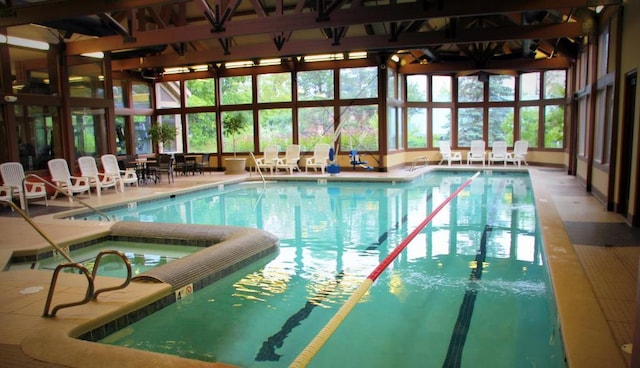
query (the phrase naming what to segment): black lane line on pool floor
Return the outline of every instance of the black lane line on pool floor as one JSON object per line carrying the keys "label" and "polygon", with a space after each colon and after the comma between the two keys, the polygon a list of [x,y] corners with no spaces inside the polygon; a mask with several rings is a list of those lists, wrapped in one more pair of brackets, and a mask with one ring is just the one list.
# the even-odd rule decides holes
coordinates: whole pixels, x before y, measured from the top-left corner
{"label": "black lane line on pool floor", "polygon": [[285,323],[277,333],[271,336],[264,342],[255,358],[256,361],[279,361],[281,356],[275,352],[276,348],[282,347],[285,339],[288,335],[295,327],[299,326],[302,321],[307,318],[315,307],[332,292],[339,286],[344,276],[344,272],[342,271],[335,276],[335,282],[330,285],[333,287],[328,287],[316,294],[315,298],[311,301],[307,301],[304,307],[287,319]]}
{"label": "black lane line on pool floor", "polygon": [[478,290],[475,284],[482,276],[483,267],[486,257],[486,247],[488,232],[493,230],[490,225],[486,225],[481,238],[480,248],[475,257],[476,267],[472,269],[469,283],[459,310],[458,316],[451,338],[443,368],[458,368],[461,364],[462,353],[468,332],[474,308]]}

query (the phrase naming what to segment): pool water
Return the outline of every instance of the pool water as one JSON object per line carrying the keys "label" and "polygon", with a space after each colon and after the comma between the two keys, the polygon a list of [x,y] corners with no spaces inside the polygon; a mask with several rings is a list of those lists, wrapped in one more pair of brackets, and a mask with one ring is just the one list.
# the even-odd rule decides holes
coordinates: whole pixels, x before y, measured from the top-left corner
{"label": "pool water", "polygon": [[[287,367],[323,327],[368,275],[404,238],[473,173],[465,172],[431,172],[410,183],[332,182],[285,182],[228,186],[113,211],[108,214],[124,220],[235,225],[261,228],[280,237],[280,252],[275,258],[258,262],[207,287],[102,340],[105,343],[177,355],[205,361],[217,361],[244,367]],[[539,232],[530,181],[526,173],[486,172],[477,178],[449,203],[384,271],[311,362],[309,367],[565,367],[563,350]]]}
{"label": "pool water", "polygon": [[[129,241],[106,239],[95,244],[71,250],[70,255],[74,262],[81,263],[92,273],[96,257],[100,251],[109,250],[117,250],[123,253],[130,262],[133,277],[150,269],[163,265],[197,251],[203,248],[196,246],[163,244],[135,241]],[[127,277],[127,268],[120,257],[108,253],[101,258],[97,275],[123,278]],[[62,256],[58,255],[53,257],[42,259],[37,268],[45,270],[53,270],[61,263],[68,261]],[[78,271],[67,267],[64,272],[76,272]]]}

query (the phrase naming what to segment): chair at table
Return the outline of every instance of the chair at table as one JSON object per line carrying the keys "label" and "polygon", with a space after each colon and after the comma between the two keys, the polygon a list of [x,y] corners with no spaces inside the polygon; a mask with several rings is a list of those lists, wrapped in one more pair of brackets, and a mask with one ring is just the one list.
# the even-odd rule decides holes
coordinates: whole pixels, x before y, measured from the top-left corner
{"label": "chair at table", "polygon": [[171,155],[165,154],[160,154],[155,165],[150,168],[155,174],[158,181],[161,181],[162,176],[165,172],[167,175],[169,184],[175,181],[174,175],[174,171],[175,159]]}
{"label": "chair at table", "polygon": [[526,157],[528,149],[528,142],[524,140],[517,140],[514,145],[514,151],[510,153],[507,153],[507,157],[505,161],[513,163],[521,167],[521,162],[523,162],[527,165]]}
{"label": "chair at table", "polygon": [[[48,161],[48,167],[51,175],[51,179],[54,183],[59,191],[67,194],[69,202],[73,202],[72,198],[74,194],[88,193],[90,199],[91,195],[90,186],[88,177],[71,176],[66,159],[58,159],[53,159]],[[58,191],[56,191],[51,199],[55,199],[58,195]]]}
{"label": "chair at table", "polygon": [[293,170],[299,171],[298,162],[300,159],[300,145],[289,145],[286,150],[284,158],[279,158],[276,162],[276,171],[282,168],[282,169],[289,170],[289,174],[293,174]]}
{"label": "chair at table", "polygon": [[271,146],[266,146],[264,152],[264,157],[256,159],[256,165],[260,170],[269,169],[271,173],[272,174],[276,167],[277,161],[279,158],[279,149],[278,145],[269,145]]}
{"label": "chair at table", "polygon": [[134,168],[122,170],[118,164],[118,160],[116,156],[112,154],[106,154],[101,156],[101,161],[104,172],[107,175],[111,175],[115,178],[118,183],[120,187],[121,192],[124,192],[124,188],[125,184],[135,184],[136,187],[138,187],[138,177]]}
{"label": "chair at table", "polygon": [[46,187],[44,183],[37,183],[25,181],[24,169],[21,163],[17,162],[7,162],[0,164],[0,172],[5,186],[11,187],[14,196],[18,196],[20,201],[21,209],[25,210],[27,202],[30,199],[44,198],[45,204],[48,207]]}
{"label": "chair at table", "polygon": [[329,151],[331,147],[329,144],[323,143],[317,143],[314,147],[314,152],[312,157],[307,158],[305,166],[305,172],[307,172],[309,168],[313,168],[317,172],[318,168],[322,170],[320,171],[324,174],[326,168],[329,162]]}
{"label": "chair at table", "polygon": [[81,172],[81,176],[88,177],[90,181],[90,186],[96,188],[96,193],[100,198],[102,189],[105,189],[113,187],[116,192],[117,190],[118,178],[111,174],[100,173],[98,170],[95,158],[91,156],[83,156],[78,158],[78,162]]}
{"label": "chair at table", "polygon": [[439,148],[441,156],[441,161],[438,163],[441,164],[446,160],[448,161],[448,165],[451,166],[451,161],[456,161],[462,164],[462,156],[461,152],[454,152],[451,150],[450,141],[446,140],[442,140],[444,141],[439,141]]}
{"label": "chair at table", "polygon": [[206,154],[202,154],[200,162],[197,163],[197,169],[202,175],[205,171],[209,171],[210,165],[210,154],[208,153],[204,153]]}
{"label": "chair at table", "polygon": [[485,164],[485,144],[484,140],[472,140],[470,150],[467,154],[467,164],[474,162],[482,162],[483,167]]}
{"label": "chair at table", "polygon": [[507,160],[507,145],[505,141],[494,141],[492,148],[492,151],[489,153],[488,160],[490,166],[496,162],[503,162],[506,167]]}

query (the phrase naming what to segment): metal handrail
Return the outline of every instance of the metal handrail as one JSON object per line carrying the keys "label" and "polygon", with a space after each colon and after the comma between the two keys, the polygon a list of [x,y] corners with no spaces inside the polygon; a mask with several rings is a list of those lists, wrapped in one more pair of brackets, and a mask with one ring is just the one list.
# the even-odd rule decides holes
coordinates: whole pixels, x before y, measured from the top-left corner
{"label": "metal handrail", "polygon": [[412,163],[412,165],[409,171],[412,171],[416,169],[417,163],[419,160],[423,160],[424,161],[424,165],[421,166],[427,166],[428,164],[428,157],[426,156],[421,156],[416,158],[415,158]]}
{"label": "metal handrail", "polygon": [[[43,317],[55,317],[58,310],[69,307],[85,304],[89,302],[93,298],[94,284],[93,278],[86,267],[79,263],[64,263],[57,266],[55,270],[52,278],[43,313]],[[49,314],[49,307],[50,307],[58,276],[61,270],[67,268],[77,268],[84,274],[87,279],[88,283],[87,291],[84,298],[80,301],[68,303],[60,304],[53,308],[53,309]]]}
{"label": "metal handrail", "polygon": [[91,275],[94,281],[97,274],[98,268],[101,258],[105,255],[111,254],[116,255],[123,260],[127,269],[127,276],[125,280],[121,285],[95,290],[93,294],[93,300],[97,299],[98,295],[103,292],[117,290],[125,288],[130,283],[132,275],[132,270],[131,265],[128,259],[125,254],[119,251],[115,250],[104,250],[99,252],[94,263],[94,266]]}
{"label": "metal handrail", "polygon": [[44,232],[21,208],[16,205],[11,201],[5,200],[0,199],[0,202],[8,204],[10,206],[22,217],[54,248],[68,261],[73,263],[74,262],[68,254],[63,249],[53,242],[53,240],[47,236]]}
{"label": "metal handrail", "polygon": [[262,180],[263,184],[263,186],[266,186],[266,181],[260,167],[257,162],[257,160],[252,152],[249,152],[254,162],[254,164],[256,168],[256,170],[259,174]]}
{"label": "metal handrail", "polygon": [[[35,178],[46,185],[53,189],[56,193],[60,193],[73,200],[78,202],[84,206],[90,209],[99,215],[103,217],[108,221],[112,220],[103,212],[97,209],[83,201],[61,190],[56,186],[39,176],[35,174],[27,174],[22,180],[23,191],[26,192],[26,180],[29,178]],[[25,199],[25,210],[28,217],[29,214],[28,207],[28,203]]]}

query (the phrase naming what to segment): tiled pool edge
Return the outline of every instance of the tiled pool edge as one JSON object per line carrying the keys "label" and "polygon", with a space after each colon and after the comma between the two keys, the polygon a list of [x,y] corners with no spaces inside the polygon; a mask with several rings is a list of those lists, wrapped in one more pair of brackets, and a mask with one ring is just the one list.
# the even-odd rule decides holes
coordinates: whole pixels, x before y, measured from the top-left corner
{"label": "tiled pool edge", "polygon": [[538,177],[544,174],[536,169],[529,169],[530,176],[533,188],[544,247],[552,285],[554,292],[567,363],[568,367],[605,367],[614,368],[627,366],[620,350],[616,345],[606,320],[596,297],[570,241],[552,198],[547,191],[546,187]]}

